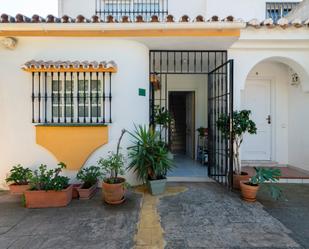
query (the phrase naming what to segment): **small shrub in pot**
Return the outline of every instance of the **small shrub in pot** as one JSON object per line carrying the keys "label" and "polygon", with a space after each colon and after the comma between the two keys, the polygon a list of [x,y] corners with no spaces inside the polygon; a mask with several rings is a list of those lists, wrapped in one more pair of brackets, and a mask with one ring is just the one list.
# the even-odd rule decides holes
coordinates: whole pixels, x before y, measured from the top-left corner
{"label": "small shrub in pot", "polygon": [[95,193],[97,188],[98,180],[101,178],[102,174],[100,167],[96,166],[89,166],[91,167],[81,169],[78,173],[76,178],[82,181],[82,185],[77,190],[79,194],[79,198],[82,199],[89,199],[93,197]]}
{"label": "small shrub in pot", "polygon": [[22,194],[27,190],[29,189],[30,185],[29,186],[29,181],[32,176],[32,172],[29,168],[25,168],[19,164],[15,166],[10,170],[10,173],[6,180],[7,183],[11,183],[9,186],[11,195],[12,194]]}
{"label": "small shrub in pot", "polygon": [[25,204],[27,208],[39,208],[56,207],[60,207],[67,206],[70,202],[72,198],[72,185],[69,185],[69,177],[59,175],[66,166],[64,163],[59,163],[57,168],[53,169],[47,169],[47,165],[40,165],[38,169],[34,171],[32,176],[29,181],[30,189],[24,192],[25,200]]}
{"label": "small shrub in pot", "polygon": [[109,204],[120,204],[124,202],[125,198],[125,192],[126,182],[125,178],[118,176],[124,174],[124,158],[120,151],[120,144],[124,134],[126,133],[126,130],[122,130],[120,137],[118,141],[116,153],[110,152],[107,158],[101,158],[98,162],[98,164],[101,168],[103,172],[104,177],[102,185],[103,193],[103,200]]}

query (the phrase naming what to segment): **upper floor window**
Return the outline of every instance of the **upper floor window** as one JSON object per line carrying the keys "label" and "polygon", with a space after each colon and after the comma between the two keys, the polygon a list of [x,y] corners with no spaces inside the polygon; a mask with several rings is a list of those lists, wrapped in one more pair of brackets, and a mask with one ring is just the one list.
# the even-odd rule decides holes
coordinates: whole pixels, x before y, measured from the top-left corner
{"label": "upper floor window", "polygon": [[137,15],[142,15],[144,20],[149,20],[152,15],[156,15],[163,20],[168,13],[168,0],[96,0],[96,14],[100,16],[105,21],[107,16],[112,15],[117,21],[121,20],[122,16],[128,16],[133,21]]}
{"label": "upper floor window", "polygon": [[266,18],[272,18],[274,22],[276,22],[281,18],[286,16],[290,13],[293,8],[299,4],[299,2],[270,2],[266,3]]}

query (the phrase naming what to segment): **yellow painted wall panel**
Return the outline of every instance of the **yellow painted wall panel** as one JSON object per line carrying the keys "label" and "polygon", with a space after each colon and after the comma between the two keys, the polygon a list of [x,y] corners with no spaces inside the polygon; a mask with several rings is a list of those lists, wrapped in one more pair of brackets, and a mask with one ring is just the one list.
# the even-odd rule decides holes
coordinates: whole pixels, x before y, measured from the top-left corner
{"label": "yellow painted wall panel", "polygon": [[108,142],[108,126],[36,126],[36,143],[40,145],[46,149],[50,152],[56,157],[59,162],[63,162],[67,165],[67,169],[72,170],[79,170],[84,164],[91,154],[97,149]]}

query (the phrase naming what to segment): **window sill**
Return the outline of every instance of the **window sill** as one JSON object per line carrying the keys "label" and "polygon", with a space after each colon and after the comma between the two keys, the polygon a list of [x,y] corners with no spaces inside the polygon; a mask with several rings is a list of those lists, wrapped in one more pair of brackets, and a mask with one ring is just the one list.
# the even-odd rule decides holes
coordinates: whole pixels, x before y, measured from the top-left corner
{"label": "window sill", "polygon": [[37,127],[107,127],[108,125],[109,124],[92,123],[41,123],[39,124],[33,124]]}

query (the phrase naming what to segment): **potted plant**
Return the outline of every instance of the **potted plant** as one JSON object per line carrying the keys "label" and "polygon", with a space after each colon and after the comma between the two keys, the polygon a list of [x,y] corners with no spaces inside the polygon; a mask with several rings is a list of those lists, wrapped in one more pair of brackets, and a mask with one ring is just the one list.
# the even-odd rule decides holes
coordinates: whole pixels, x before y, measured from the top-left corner
{"label": "potted plant", "polygon": [[201,136],[202,137],[207,136],[208,132],[208,128],[203,127],[199,127],[197,130],[199,134],[199,136]]}
{"label": "potted plant", "polygon": [[106,159],[102,158],[98,161],[99,166],[101,167],[105,176],[103,180],[102,186],[103,192],[103,198],[107,204],[120,204],[124,202],[125,198],[125,192],[126,182],[125,178],[119,176],[119,174],[124,174],[124,158],[120,151],[120,145],[122,138],[126,131],[127,130],[123,130],[117,144],[117,152],[115,153],[111,152]]}
{"label": "potted plant", "polygon": [[88,168],[84,168],[80,170],[77,174],[77,179],[81,180],[82,181],[82,185],[78,188],[77,189],[79,197],[79,199],[84,200],[91,199],[94,195],[96,191],[99,178],[103,175],[102,174],[100,167],[95,166],[91,166]]}
{"label": "potted plant", "polygon": [[38,170],[35,170],[29,182],[30,186],[29,190],[25,191],[24,195],[25,199],[25,204],[27,208],[37,208],[60,207],[67,206],[70,202],[72,198],[72,185],[69,185],[69,177],[59,175],[66,166],[64,163],[59,163],[57,168],[48,170],[46,165],[40,165]]}
{"label": "potted plant", "polygon": [[251,112],[250,110],[242,110],[240,111],[233,111],[233,128],[230,132],[230,117],[225,114],[221,115],[217,121],[218,128],[222,133],[222,135],[228,138],[232,137],[234,142],[233,147],[233,161],[234,165],[233,186],[234,189],[240,189],[240,181],[248,180],[250,178],[247,172],[243,172],[241,169],[240,148],[243,141],[244,133],[255,134],[257,130],[255,122],[250,118]]}
{"label": "potted plant", "polygon": [[168,149],[164,143],[160,141],[158,133],[151,129],[147,129],[146,127],[140,126],[136,128],[134,133],[130,133],[134,140],[133,142],[133,146],[129,147],[129,155],[130,161],[128,169],[132,170],[136,173],[139,180],[147,184],[151,194],[156,195],[162,194],[165,191],[167,178],[166,177],[167,173],[173,166],[171,158]]}
{"label": "potted plant", "polygon": [[256,196],[258,191],[261,184],[268,183],[266,186],[269,187],[270,192],[271,196],[275,199],[278,199],[281,195],[281,189],[276,186],[271,185],[270,183],[274,183],[278,182],[281,175],[281,173],[280,169],[270,168],[268,168],[254,167],[256,174],[253,176],[247,181],[241,181],[240,184],[242,198],[247,201],[252,202],[256,201]]}
{"label": "potted plant", "polygon": [[155,106],[154,120],[155,124],[155,125],[159,125],[163,127],[164,128],[168,128],[170,123],[171,123],[172,119],[172,117],[169,111],[164,108],[165,107],[160,108],[160,106]]}
{"label": "potted plant", "polygon": [[32,175],[32,171],[28,168],[24,168],[19,164],[15,166],[10,170],[10,175],[6,178],[6,182],[8,183],[12,183],[9,185],[10,193],[13,194],[23,194],[25,191],[29,189],[29,179],[30,179]]}

